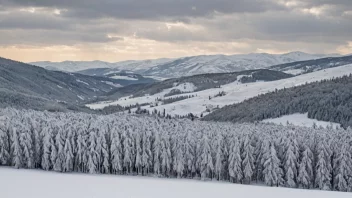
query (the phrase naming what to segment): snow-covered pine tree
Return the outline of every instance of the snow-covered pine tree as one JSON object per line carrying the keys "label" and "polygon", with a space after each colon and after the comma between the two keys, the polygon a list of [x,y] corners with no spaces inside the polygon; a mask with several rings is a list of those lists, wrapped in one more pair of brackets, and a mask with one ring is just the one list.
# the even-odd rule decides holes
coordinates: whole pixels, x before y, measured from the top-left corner
{"label": "snow-covered pine tree", "polygon": [[[5,123],[1,123],[0,121],[0,165],[9,165],[10,159],[10,147],[9,142],[10,139],[7,127]],[[7,120],[5,121],[4,119],[4,122],[8,122]]]}
{"label": "snow-covered pine tree", "polygon": [[125,173],[130,174],[132,173],[134,165],[133,162],[133,141],[134,141],[132,136],[130,128],[126,126],[123,126],[124,130],[122,134],[123,134],[123,165]]}
{"label": "snow-covered pine tree", "polygon": [[208,138],[208,134],[206,132],[203,136],[201,146],[202,150],[200,158],[201,159],[200,164],[200,170],[201,178],[202,180],[206,180],[206,178],[213,178],[214,168],[213,160],[211,151],[210,142]]}
{"label": "snow-covered pine tree", "polygon": [[242,160],[242,165],[243,179],[243,183],[248,184],[250,184],[252,180],[254,165],[254,149],[252,145],[251,144],[251,140],[249,134],[245,135],[243,142],[242,151],[242,156],[241,154]]}
{"label": "snow-covered pine tree", "polygon": [[195,145],[194,136],[192,135],[194,131],[189,128],[186,130],[185,147],[185,171],[187,172],[187,176],[192,178],[194,177],[196,173],[195,162]]}
{"label": "snow-covered pine tree", "polygon": [[19,139],[19,133],[17,129],[18,126],[14,126],[12,129],[12,143],[11,145],[13,158],[12,156],[12,164],[16,169],[22,168],[23,164],[23,154]]}
{"label": "snow-covered pine tree", "polygon": [[348,191],[348,183],[349,177],[351,177],[352,176],[351,172],[352,166],[352,161],[351,154],[349,150],[349,146],[347,142],[344,141],[341,146],[338,153],[336,168],[336,174],[335,178],[334,185],[335,190],[346,192]]}
{"label": "snow-covered pine tree", "polygon": [[305,148],[302,154],[302,158],[299,165],[298,172],[297,183],[299,187],[307,189],[312,188],[313,180],[313,161],[312,163],[313,154],[310,149],[309,146],[305,146]]}
{"label": "snow-covered pine tree", "polygon": [[169,135],[166,133],[164,133],[161,138],[161,153],[160,157],[161,163],[161,173],[164,175],[162,176],[168,177],[170,176],[171,166],[172,160]]}
{"label": "snow-covered pine tree", "polygon": [[30,168],[34,168],[34,163],[33,158],[34,160],[33,151],[33,143],[31,133],[29,130],[28,126],[22,125],[20,125],[19,130],[19,140],[23,153],[23,158],[22,165],[27,168],[32,169]]}
{"label": "snow-covered pine tree", "polygon": [[224,163],[223,165],[224,159],[224,154],[223,150],[225,146],[223,140],[222,136],[220,133],[217,135],[217,139],[215,147],[216,148],[215,163],[214,173],[217,180],[221,180],[223,179],[224,171]]}
{"label": "snow-covered pine tree", "polygon": [[48,125],[43,128],[43,130],[44,136],[42,145],[43,145],[43,153],[42,157],[41,164],[42,169],[47,170],[47,171],[51,169],[53,165],[51,162],[50,155],[51,157],[51,142],[53,141],[52,138],[52,131],[51,126]]}
{"label": "snow-covered pine tree", "polygon": [[151,139],[151,133],[149,129],[144,129],[142,134],[141,149],[142,149],[141,156],[142,174],[145,175],[149,174],[149,173],[152,169],[152,150],[151,152],[152,147],[150,137]]}
{"label": "snow-covered pine tree", "polygon": [[88,171],[91,175],[92,174],[98,173],[99,169],[99,158],[100,160],[99,154],[97,151],[97,131],[94,126],[90,130],[88,142],[88,160],[87,165]]}
{"label": "snow-covered pine tree", "polygon": [[264,152],[263,157],[265,161],[264,162],[263,166],[264,168],[263,173],[264,177],[264,181],[267,185],[272,186],[278,186],[282,185],[283,181],[283,172],[281,168],[280,167],[281,162],[277,156],[277,154],[274,143],[267,140],[265,140],[264,147]]}
{"label": "snow-covered pine tree", "polygon": [[97,147],[98,150],[96,151],[98,152],[100,157],[99,162],[99,169],[101,173],[106,173],[104,174],[110,173],[110,161],[109,148],[104,129],[100,129],[98,133],[98,140],[97,138],[98,143],[97,144],[101,146]]}
{"label": "snow-covered pine tree", "polygon": [[241,166],[242,162],[241,156],[240,153],[240,145],[241,145],[237,137],[233,137],[231,141],[230,148],[231,148],[229,158],[229,171],[230,181],[236,183],[241,183],[243,178],[243,174]]}
{"label": "snow-covered pine tree", "polygon": [[317,162],[315,170],[316,170],[315,185],[318,188],[322,190],[330,190],[331,188],[331,174],[329,168],[330,158],[328,149],[327,144],[328,144],[324,137],[318,143],[318,151]]}
{"label": "snow-covered pine tree", "polygon": [[176,141],[174,145],[173,151],[174,149],[173,167],[174,171],[178,178],[181,178],[183,176],[184,172],[184,167],[185,163],[184,156],[184,145],[182,141]]}
{"label": "snow-covered pine tree", "polygon": [[292,132],[290,133],[285,146],[286,150],[284,153],[284,160],[285,182],[286,187],[293,188],[295,188],[297,184],[296,185],[297,173],[297,165],[298,159],[296,157],[295,151],[298,149],[294,147],[296,146],[294,143],[294,133],[293,135]]}
{"label": "snow-covered pine tree", "polygon": [[70,133],[68,133],[68,137],[65,139],[64,150],[64,158],[63,171],[65,172],[69,172],[73,171],[73,166],[74,161],[73,150],[70,139]]}
{"label": "snow-covered pine tree", "polygon": [[142,141],[141,134],[137,132],[135,134],[134,132],[135,140],[135,167],[137,174],[140,174],[141,176],[142,172]]}
{"label": "snow-covered pine tree", "polygon": [[119,130],[115,125],[111,130],[111,145],[110,149],[111,153],[111,161],[112,173],[117,174],[122,174],[123,172],[123,151],[122,144],[119,132]]}
{"label": "snow-covered pine tree", "polygon": [[58,172],[62,172],[64,170],[65,154],[64,149],[66,136],[65,138],[65,131],[63,130],[63,126],[57,126],[57,133],[55,137],[55,142],[57,150],[57,153],[55,161],[53,165],[53,169]]}
{"label": "snow-covered pine tree", "polygon": [[161,164],[160,160],[161,150],[161,143],[160,138],[159,131],[155,130],[157,131],[154,131],[154,135],[153,150],[153,171],[155,175],[159,176],[161,173]]}
{"label": "snow-covered pine tree", "polygon": [[75,157],[75,171],[81,172],[85,172],[86,168],[87,160],[87,153],[86,151],[88,150],[87,145],[87,136],[85,133],[84,127],[83,124],[79,124],[79,125],[76,129],[77,137],[76,141],[77,149]]}
{"label": "snow-covered pine tree", "polygon": [[255,168],[256,166],[254,173],[256,182],[259,183],[257,182],[263,181],[263,161],[262,163],[263,157],[263,140],[260,138],[258,138],[256,142],[255,148],[254,151],[255,149],[254,155],[255,153]]}

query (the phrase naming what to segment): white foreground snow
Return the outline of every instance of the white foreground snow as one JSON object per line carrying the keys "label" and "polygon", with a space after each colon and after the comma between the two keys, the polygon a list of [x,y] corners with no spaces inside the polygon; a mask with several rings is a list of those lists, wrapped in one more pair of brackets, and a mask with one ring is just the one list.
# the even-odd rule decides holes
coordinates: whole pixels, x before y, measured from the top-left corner
{"label": "white foreground snow", "polygon": [[296,113],[298,114],[287,115],[277,118],[270,119],[266,119],[261,122],[269,123],[280,124],[281,124],[285,126],[287,123],[291,124],[295,126],[312,127],[315,123],[317,127],[321,127],[325,128],[330,127],[336,128],[340,128],[341,126],[340,124],[331,122],[319,121],[315,119],[308,118],[308,113],[302,114]]}
{"label": "white foreground snow", "polygon": [[[192,93],[190,94],[198,96],[166,105],[160,105],[156,107],[150,107],[148,106],[141,108],[151,110],[156,109],[161,112],[165,109],[167,114],[174,115],[187,115],[189,112],[199,116],[200,114],[205,112],[207,106],[220,107],[241,102],[247,99],[279,89],[287,88],[301,85],[326,79],[331,79],[335,77],[341,77],[352,73],[352,64],[323,70],[315,72],[301,75],[286,79],[267,82],[259,82],[243,84],[236,81],[236,82],[221,86],[221,88],[214,88]],[[170,89],[154,95],[134,98],[125,98],[109,103],[99,103],[86,105],[90,108],[95,109],[101,109],[107,106],[114,105],[128,106],[132,104],[133,105],[137,103],[141,104],[144,103],[150,103],[154,102],[156,98],[161,98]],[[225,91],[226,95],[225,96],[213,98],[209,101],[209,96],[213,97],[221,91]],[[191,95],[189,94],[182,94],[177,96],[187,95]]]}
{"label": "white foreground snow", "polygon": [[352,196],[351,193],[332,192],[324,191],[295,189],[268,187],[241,185],[210,181],[206,182],[194,180],[182,179],[163,179],[146,177],[107,175],[67,174],[34,170],[20,170],[2,167],[0,170],[0,190],[1,198],[92,198],[188,198],[231,198],[235,197],[256,198],[311,198],[315,197],[324,198],[348,198]]}

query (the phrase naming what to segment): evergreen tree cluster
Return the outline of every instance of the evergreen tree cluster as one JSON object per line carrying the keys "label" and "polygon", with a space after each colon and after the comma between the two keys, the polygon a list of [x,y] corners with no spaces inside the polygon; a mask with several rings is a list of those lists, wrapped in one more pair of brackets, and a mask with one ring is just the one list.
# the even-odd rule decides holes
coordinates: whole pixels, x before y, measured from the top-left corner
{"label": "evergreen tree cluster", "polygon": [[80,113],[54,113],[9,109],[0,109],[0,165],[18,168],[37,169],[61,172],[78,172],[94,174],[139,175],[150,175],[162,177],[183,178],[192,178],[204,180],[218,180],[244,184],[263,183],[269,186],[281,186],[295,188],[315,189],[345,191],[352,191],[352,133],[351,129],[346,130],[320,129],[281,126],[269,124],[239,124],[192,121],[185,119],[164,119],[150,116],[122,114],[104,115],[95,115]]}
{"label": "evergreen tree cluster", "polygon": [[193,95],[183,95],[185,96],[180,96],[172,97],[161,100],[164,105],[167,104],[173,103],[179,101],[187,99],[192,98],[195,96]]}
{"label": "evergreen tree cluster", "polygon": [[352,125],[352,75],[344,76],[344,77],[321,81],[281,90],[277,90],[271,93],[263,94],[240,103],[226,106],[206,116],[203,120],[210,121],[250,122],[259,121],[264,119],[273,118],[296,113],[308,113],[309,118],[325,121],[339,123],[345,128]]}

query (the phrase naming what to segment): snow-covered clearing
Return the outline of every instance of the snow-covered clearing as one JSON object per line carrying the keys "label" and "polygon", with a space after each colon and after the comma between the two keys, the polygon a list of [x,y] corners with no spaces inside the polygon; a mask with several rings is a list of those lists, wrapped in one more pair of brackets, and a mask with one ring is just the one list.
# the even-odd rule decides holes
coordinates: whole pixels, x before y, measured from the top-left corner
{"label": "snow-covered clearing", "polygon": [[[184,115],[191,113],[198,115],[204,112],[208,106],[219,107],[223,107],[223,106],[241,102],[247,99],[279,89],[287,88],[301,85],[307,83],[344,76],[352,73],[352,64],[343,66],[337,67],[297,76],[291,78],[267,82],[259,82],[243,84],[236,81],[232,83],[225,85],[220,88],[207,89],[207,90],[191,93],[191,95],[197,95],[195,97],[180,101],[165,105],[160,105],[156,107],[150,107],[148,106],[141,108],[151,110],[156,109],[161,112],[165,109],[166,113],[172,115]],[[86,105],[93,109],[100,109],[112,105],[128,106],[132,104],[151,103],[155,101],[155,99],[164,96],[169,90],[165,90],[162,92],[154,95],[134,98],[125,98],[109,103],[99,103]],[[226,91],[226,95],[225,96],[213,98],[209,101],[209,96],[212,97],[222,91]],[[190,95],[189,93],[179,95],[177,96]]]}
{"label": "snow-covered clearing", "polygon": [[104,81],[100,81],[107,84],[118,88],[118,87],[122,87],[122,85],[113,83],[114,82]]}
{"label": "snow-covered clearing", "polygon": [[167,89],[163,90],[163,91],[158,93],[151,96],[147,95],[146,96],[133,98],[129,97],[123,97],[116,101],[108,103],[106,102],[101,102],[87,105],[89,108],[94,109],[101,109],[107,106],[116,105],[120,105],[124,107],[130,106],[131,105],[149,103],[154,103],[158,97],[160,99],[165,99],[174,97],[176,96],[164,97],[164,95],[170,93],[172,89],[177,89],[186,94],[181,94],[184,95],[193,95],[193,93],[191,94],[187,92],[193,92],[196,88],[196,86],[192,83],[182,83],[180,84],[175,84],[174,87]]}
{"label": "snow-covered clearing", "polygon": [[287,115],[277,118],[270,119],[266,119],[261,122],[269,123],[280,124],[281,124],[285,126],[287,125],[287,123],[291,124],[295,126],[313,127],[314,124],[318,127],[328,128],[326,127],[340,128],[341,126],[340,124],[336,123],[321,121],[314,119],[308,118],[308,113],[302,114],[296,113],[298,114]]}
{"label": "snow-covered clearing", "polygon": [[2,167],[0,171],[1,178],[0,183],[1,198],[76,198],[80,197],[89,198],[108,198],[112,197],[131,198],[194,198],[212,198],[216,197],[227,198],[239,197],[254,198],[298,198],[311,198],[315,197],[324,198],[333,198],[337,197],[342,198],[352,197],[351,193],[332,192],[324,191],[307,190],[253,186],[216,182],[206,182],[183,179],[165,179],[131,176],[99,175],[73,174],[66,174],[33,170],[20,170]]}
{"label": "snow-covered clearing", "polygon": [[301,69],[294,69],[285,71],[284,72],[289,74],[296,75],[302,74],[305,70]]}
{"label": "snow-covered clearing", "polygon": [[143,76],[146,78],[151,78],[159,81],[163,81],[169,79],[167,78],[155,76]]}
{"label": "snow-covered clearing", "polygon": [[128,76],[122,76],[116,75],[118,76],[112,76],[111,78],[115,79],[124,80],[134,80],[132,81],[139,80],[137,78],[133,78]]}

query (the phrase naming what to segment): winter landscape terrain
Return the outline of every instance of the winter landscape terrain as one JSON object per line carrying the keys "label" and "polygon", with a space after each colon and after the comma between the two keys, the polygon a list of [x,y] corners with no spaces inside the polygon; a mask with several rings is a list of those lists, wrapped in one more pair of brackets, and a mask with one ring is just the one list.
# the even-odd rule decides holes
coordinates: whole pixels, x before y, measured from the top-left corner
{"label": "winter landscape terrain", "polygon": [[[179,89],[184,93],[177,96],[196,95],[193,97],[165,105],[152,106],[141,107],[151,111],[155,110],[160,111],[165,110],[167,114],[174,115],[186,115],[190,113],[200,116],[202,113],[207,115],[207,109],[218,108],[228,105],[241,102],[247,99],[266,93],[280,89],[302,85],[308,83],[340,77],[351,74],[352,72],[352,64],[339,67],[331,68],[311,73],[304,74],[294,77],[275,81],[265,82],[242,83],[238,80],[232,83],[224,85],[219,88],[205,89],[207,90],[195,92],[195,87],[193,84],[187,83],[176,85],[172,88],[163,90],[157,94],[138,97],[123,97],[116,101],[108,102],[103,102],[88,104],[87,106],[93,109],[100,109],[110,105],[119,105],[127,107],[131,105],[148,103],[149,104],[155,102],[157,98],[169,98],[174,96],[167,97],[163,97],[173,89]],[[220,92],[225,92],[226,94],[220,97],[214,97]],[[238,77],[242,78],[243,76]]]}
{"label": "winter landscape terrain", "polygon": [[[211,197],[215,196],[228,197],[238,196],[259,197],[313,197],[348,197],[352,188],[351,128],[350,114],[348,110],[352,78],[352,66],[348,60],[342,64],[340,57],[329,59],[329,66],[317,65],[299,70],[304,72],[292,72],[301,62],[293,63],[289,66],[279,66],[274,70],[267,69],[245,70],[236,72],[203,74],[152,82],[144,81],[143,75],[125,72],[113,72],[102,75],[69,73],[49,70],[5,59],[1,62],[3,86],[2,90],[23,96],[22,100],[13,100],[16,96],[1,98],[4,109],[0,109],[0,172],[5,179],[0,182],[5,188],[5,197],[45,197],[50,193],[58,197],[72,197],[76,196],[99,197],[131,196],[136,197]],[[55,104],[55,108],[42,105],[41,101],[35,104],[30,98],[40,98],[47,103]],[[38,194],[38,186],[46,186],[45,190]],[[45,88],[38,89],[43,82],[47,82]],[[12,190],[14,186],[21,187],[21,191]],[[67,189],[59,192],[54,186]],[[35,182],[27,184],[35,176]],[[28,83],[23,84],[16,78]],[[316,63],[323,61],[317,58]],[[341,64],[330,64],[337,61]]]}

